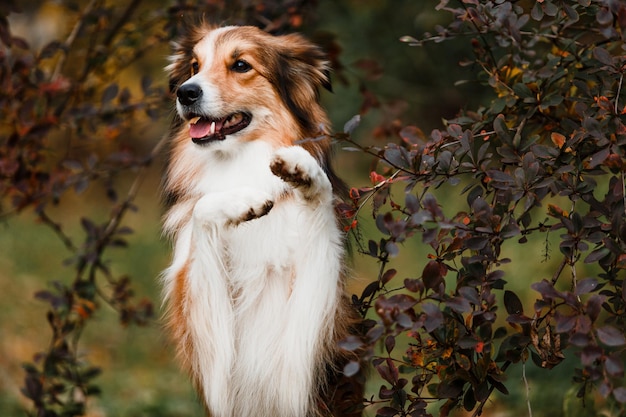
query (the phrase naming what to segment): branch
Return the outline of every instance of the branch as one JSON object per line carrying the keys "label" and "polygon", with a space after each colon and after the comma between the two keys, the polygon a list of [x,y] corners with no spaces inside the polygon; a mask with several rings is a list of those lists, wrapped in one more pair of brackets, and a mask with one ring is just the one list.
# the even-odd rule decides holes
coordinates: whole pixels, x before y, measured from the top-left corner
{"label": "branch", "polygon": [[[484,406],[490,397],[493,392],[495,388],[495,385],[491,385],[489,389],[488,393],[485,399],[482,400],[472,415],[472,417],[477,417],[481,415],[483,411]],[[501,367],[501,371],[506,371],[506,369],[513,363],[510,361],[505,361]]]}
{"label": "branch", "polygon": [[564,256],[559,266],[553,275],[552,279],[551,280],[552,285],[555,285],[560,275],[568,263],[569,260],[567,256]]}
{"label": "branch", "polygon": [[59,59],[52,74],[50,78],[51,80],[55,80],[59,75],[64,64],[68,56],[69,50],[76,39],[79,33],[83,26],[85,17],[91,12],[97,0],[91,0],[89,4],[85,8],[82,13],[72,30],[63,44],[63,53]]}
{"label": "branch", "polygon": [[138,192],[140,186],[143,181],[145,172],[154,159],[161,151],[170,137],[166,133],[154,147],[143,162],[129,190],[125,199],[113,215],[104,231],[103,236],[98,245],[98,255],[104,247],[110,238],[117,229],[125,213],[131,206]]}
{"label": "branch", "polygon": [[113,39],[117,33],[131,17],[135,10],[141,2],[141,0],[133,0],[127,7],[122,16],[115,25],[110,31],[107,36],[103,42],[103,46],[108,47],[112,43]]}
{"label": "branch", "polygon": [[37,210],[37,214],[40,220],[44,224],[50,227],[61,240],[66,248],[72,252],[76,252],[78,250],[69,237],[63,232],[60,224],[53,221],[42,208]]}

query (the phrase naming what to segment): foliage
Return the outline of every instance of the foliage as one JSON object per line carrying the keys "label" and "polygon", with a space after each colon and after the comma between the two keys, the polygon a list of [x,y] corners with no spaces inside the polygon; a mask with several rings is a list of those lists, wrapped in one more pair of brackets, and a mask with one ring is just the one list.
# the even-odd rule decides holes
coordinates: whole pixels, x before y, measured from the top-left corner
{"label": "foliage", "polygon": [[[360,252],[380,263],[379,273],[352,302],[367,320],[365,338],[343,341],[342,348],[363,352],[382,382],[376,397],[363,400],[380,416],[429,416],[436,401],[442,417],[458,406],[479,415],[494,390],[507,393],[506,372],[512,364],[532,362],[546,369],[557,367],[567,353],[575,352],[581,364],[573,376],[580,398],[592,389],[623,412],[626,396],[624,383],[626,234],[624,184],[626,134],[622,88],[625,59],[626,5],[616,0],[561,0],[515,1],[441,0],[436,9],[451,16],[450,23],[433,33],[401,38],[408,46],[439,45],[453,39],[469,43],[474,57],[461,63],[496,95],[488,105],[463,112],[426,136],[417,126],[392,123],[377,129],[372,136],[393,135],[392,143],[369,147],[351,137],[359,118],[349,121],[335,139],[374,158],[369,187],[352,188],[349,201],[339,207],[356,233],[361,215],[369,202],[380,237],[359,241]],[[134,298],[132,277],[116,274],[105,256],[111,248],[125,248],[131,230],[124,222],[148,168],[163,146],[145,135],[146,126],[166,118],[172,102],[168,90],[144,75],[139,86],[128,85],[122,73],[141,67],[150,50],[167,50],[167,43],[177,34],[184,16],[204,13],[234,23],[254,23],[270,31],[298,29],[314,10],[315,2],[249,1],[174,2],[169,8],[135,0],[124,4],[90,0],[82,2],[60,2],[72,25],[63,36],[38,49],[12,34],[6,14],[17,9],[16,2],[0,4],[0,192],[3,217],[34,209],[41,224],[52,229],[69,252],[67,279],[35,294],[49,307],[46,320],[51,329],[50,345],[26,365],[23,391],[37,416],[84,416],[89,397],[99,392],[96,377],[101,371],[80,353],[81,334],[103,302],[116,308],[122,325],[144,325],[152,322],[153,308],[149,300]],[[98,219],[77,213],[85,238],[78,244],[51,213],[71,192],[83,196],[92,191],[106,195],[111,214]],[[507,257],[514,248],[524,248],[530,236],[551,235],[559,238],[559,264],[549,277],[533,277]],[[418,239],[430,247],[419,275],[404,275],[394,263]],[[538,295],[535,304],[527,307],[510,284],[513,280],[526,283]],[[362,116],[379,102],[363,81],[359,86],[364,98]],[[439,203],[443,192],[463,196],[455,212]],[[373,61],[360,61],[360,70],[377,79],[381,68]],[[331,44],[333,65],[341,69],[339,49]],[[345,373],[354,374],[362,364],[349,363]]]}
{"label": "foliage", "polygon": [[[227,7],[224,1],[190,3],[179,1],[167,7],[137,0],[115,3],[90,0],[80,4],[61,2],[61,13],[72,25],[62,39],[55,39],[40,48],[32,46],[24,39],[13,36],[7,15],[11,12],[22,12],[16,2],[3,3],[0,7],[0,152],[0,212],[4,218],[32,208],[42,224],[52,229],[71,254],[67,262],[67,281],[50,283],[50,289],[37,292],[36,298],[48,304],[47,322],[52,332],[49,346],[24,365],[25,379],[22,393],[33,403],[34,415],[44,417],[85,415],[88,398],[100,392],[95,379],[102,370],[86,361],[79,348],[82,334],[103,302],[118,310],[121,325],[147,325],[153,320],[153,306],[149,299],[135,299],[131,277],[115,274],[105,255],[111,248],[125,248],[132,229],[123,223],[125,215],[135,208],[134,200],[147,168],[159,154],[165,139],[155,144],[152,138],[142,137],[147,125],[167,118],[171,104],[169,92],[159,84],[155,86],[149,75],[143,75],[139,88],[124,81],[123,73],[141,67],[143,57],[153,49],[168,50],[168,43],[178,32],[187,15],[209,14],[217,19],[227,14],[235,22],[254,22],[271,31],[300,26],[312,3],[294,2],[292,8],[283,9],[280,1],[230,2]],[[85,235],[80,245],[64,231],[64,225],[49,213],[71,193],[84,196],[90,191],[105,194],[111,213],[103,219],[91,218],[76,212]],[[130,175],[135,177],[129,188],[125,185]]]}
{"label": "foliage", "polygon": [[[451,24],[419,37],[405,36],[401,40],[412,46],[466,38],[473,50],[473,58],[460,63],[474,70],[496,96],[487,106],[464,112],[427,136],[411,124],[398,129],[397,140],[382,146],[365,146],[349,138],[356,121],[351,121],[337,138],[350,143],[350,148],[372,154],[378,163],[370,175],[372,186],[351,189],[352,203],[342,207],[347,218],[355,220],[368,202],[372,204],[376,227],[382,238],[360,243],[360,252],[379,261],[380,273],[353,301],[363,314],[372,309],[364,344],[352,343],[351,348],[364,348],[382,382],[377,397],[365,402],[378,405],[376,416],[431,416],[430,403],[443,400],[438,415],[447,416],[455,406],[479,415],[494,389],[506,394],[505,373],[511,364],[532,360],[538,366],[550,369],[562,362],[566,349],[579,357],[579,367],[573,376],[581,399],[591,388],[624,414],[626,399],[624,382],[626,287],[624,282],[626,265],[625,179],[626,101],[621,93],[626,62],[626,3],[611,0],[517,1],[441,0],[436,9],[452,14]],[[506,252],[526,244],[530,234],[558,234],[560,264],[550,277],[529,277],[522,265],[513,266],[508,277],[502,267],[511,261]],[[420,276],[402,276],[392,265],[409,239],[419,239],[431,248]],[[525,306],[506,280],[525,282],[538,295],[533,307]],[[458,213],[447,213],[435,197],[442,193],[464,195]],[[579,276],[585,265],[594,267],[592,276]],[[354,372],[356,363],[345,369]]]}

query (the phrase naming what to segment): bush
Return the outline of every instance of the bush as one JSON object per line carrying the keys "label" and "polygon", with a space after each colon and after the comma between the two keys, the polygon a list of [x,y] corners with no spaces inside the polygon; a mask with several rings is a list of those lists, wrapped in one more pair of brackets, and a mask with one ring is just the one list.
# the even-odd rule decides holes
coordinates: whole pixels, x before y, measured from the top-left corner
{"label": "bush", "polygon": [[[626,101],[621,93],[626,60],[625,49],[626,3],[600,0],[519,2],[513,1],[441,0],[436,9],[453,14],[451,24],[420,36],[405,36],[401,40],[412,46],[461,38],[470,42],[474,57],[464,61],[496,96],[490,103],[471,111],[466,110],[426,137],[417,126],[407,125],[398,130],[397,140],[382,146],[365,147],[342,133],[337,137],[378,160],[370,175],[372,186],[351,189],[352,204],[343,207],[345,216],[354,220],[370,200],[380,238],[361,243],[360,252],[379,261],[380,273],[353,302],[365,314],[372,310],[364,346],[383,384],[370,404],[381,404],[376,416],[431,416],[429,403],[444,400],[438,415],[445,416],[458,405],[478,416],[494,390],[508,393],[504,378],[510,365],[531,360],[538,366],[552,370],[564,359],[565,348],[575,352],[580,361],[573,377],[581,399],[591,388],[622,414],[626,398],[624,380],[626,243],[624,158]],[[528,276],[524,265],[509,265],[506,276],[502,266],[511,262],[507,255],[527,243],[530,234],[559,234],[559,267],[546,277]],[[393,265],[405,242],[417,238],[430,247],[422,273],[417,278],[401,276]],[[526,308],[507,280],[524,282],[538,295],[535,304]],[[446,213],[435,195],[464,195],[457,213]],[[597,271],[592,276],[580,276],[584,265],[594,265]]]}

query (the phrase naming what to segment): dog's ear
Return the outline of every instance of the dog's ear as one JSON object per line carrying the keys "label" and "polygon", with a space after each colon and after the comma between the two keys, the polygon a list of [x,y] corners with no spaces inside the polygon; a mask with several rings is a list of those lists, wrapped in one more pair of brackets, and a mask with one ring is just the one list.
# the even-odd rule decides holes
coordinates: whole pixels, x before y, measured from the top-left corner
{"label": "dog's ear", "polygon": [[165,69],[169,75],[169,87],[170,93],[175,93],[179,86],[192,75],[192,70],[193,50],[196,44],[214,28],[213,26],[202,19],[193,17],[194,18],[187,18],[184,24],[179,28],[179,33],[178,40],[172,43],[172,54],[169,58],[170,63]]}
{"label": "dog's ear", "polygon": [[297,34],[291,34],[274,37],[279,47],[269,49],[275,51],[272,72],[267,75],[274,85],[285,104],[297,119],[306,134],[317,134],[320,129],[315,125],[317,121],[311,107],[319,103],[319,89],[322,87],[332,91],[330,80],[330,68],[324,52],[317,46]]}

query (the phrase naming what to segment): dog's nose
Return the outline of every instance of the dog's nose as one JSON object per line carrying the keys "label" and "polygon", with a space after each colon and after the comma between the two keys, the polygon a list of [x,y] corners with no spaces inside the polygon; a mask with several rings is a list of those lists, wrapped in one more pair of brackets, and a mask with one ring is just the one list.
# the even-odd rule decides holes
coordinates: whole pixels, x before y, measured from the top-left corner
{"label": "dog's nose", "polygon": [[177,94],[178,99],[182,105],[192,105],[201,98],[202,94],[202,90],[199,85],[191,83],[193,84],[184,84],[179,87]]}

